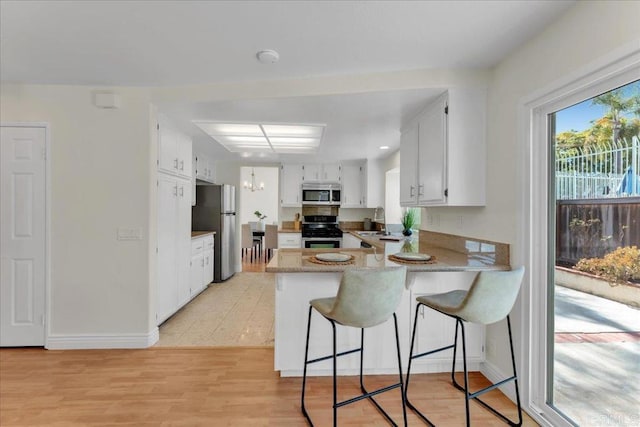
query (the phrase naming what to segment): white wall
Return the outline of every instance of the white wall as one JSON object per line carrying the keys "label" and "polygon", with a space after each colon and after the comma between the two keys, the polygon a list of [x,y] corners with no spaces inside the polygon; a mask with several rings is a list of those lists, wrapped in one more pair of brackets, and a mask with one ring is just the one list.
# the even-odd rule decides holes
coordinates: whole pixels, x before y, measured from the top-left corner
{"label": "white wall", "polygon": [[[523,189],[521,169],[519,165],[519,153],[524,142],[518,133],[517,107],[520,100],[554,82],[568,77],[587,64],[615,49],[633,41],[640,47],[640,28],[637,23],[640,12],[640,2],[589,1],[577,3],[541,34],[511,55],[495,68],[489,91],[489,100],[487,146],[487,202],[485,208],[431,208],[423,210],[422,228],[445,232],[453,232],[512,244],[511,255],[512,265],[525,263],[518,243],[522,240],[523,231],[518,228],[522,216],[520,195]],[[508,353],[486,355],[489,362],[505,373],[510,371]],[[528,332],[523,326],[522,313],[526,313],[526,307],[520,306],[514,310],[515,331],[526,336]],[[487,340],[502,342],[505,327],[501,324],[488,329]],[[427,214],[439,215],[440,225],[427,224]],[[522,290],[520,302],[529,289],[527,284]],[[460,228],[456,222],[459,216],[463,216],[463,224]]]}
{"label": "white wall", "polygon": [[[145,90],[117,89],[122,98],[122,107],[118,109],[99,109],[92,105],[92,87],[2,85],[0,107],[2,122],[49,122],[51,131],[51,258],[50,307],[48,326],[51,335],[56,337],[114,335],[146,335],[155,329],[150,311],[150,265],[149,255],[150,241],[152,207],[151,164],[155,166],[156,150],[152,150],[149,97]],[[117,227],[142,228],[142,241],[116,241]]]}

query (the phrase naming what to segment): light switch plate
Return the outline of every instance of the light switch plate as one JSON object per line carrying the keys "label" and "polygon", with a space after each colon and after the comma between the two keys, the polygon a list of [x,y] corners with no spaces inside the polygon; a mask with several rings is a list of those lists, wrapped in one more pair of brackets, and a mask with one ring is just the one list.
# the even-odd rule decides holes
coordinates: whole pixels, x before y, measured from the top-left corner
{"label": "light switch plate", "polygon": [[117,230],[117,240],[142,240],[142,228],[133,228],[119,227]]}

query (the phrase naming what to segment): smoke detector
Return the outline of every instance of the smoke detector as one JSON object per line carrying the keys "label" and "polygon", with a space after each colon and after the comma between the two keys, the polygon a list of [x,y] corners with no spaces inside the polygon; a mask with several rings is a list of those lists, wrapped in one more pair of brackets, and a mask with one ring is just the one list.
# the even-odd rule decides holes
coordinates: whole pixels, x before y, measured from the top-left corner
{"label": "smoke detector", "polygon": [[279,53],[273,50],[261,50],[263,51],[259,51],[256,55],[257,59],[262,63],[266,64],[270,64],[278,62],[279,58]]}

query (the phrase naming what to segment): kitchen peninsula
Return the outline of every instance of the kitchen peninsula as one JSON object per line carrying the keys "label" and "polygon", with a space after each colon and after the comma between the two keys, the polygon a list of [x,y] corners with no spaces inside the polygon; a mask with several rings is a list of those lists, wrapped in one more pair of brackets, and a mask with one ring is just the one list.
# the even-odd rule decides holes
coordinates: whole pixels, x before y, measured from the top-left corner
{"label": "kitchen peninsula", "polygon": [[[378,235],[356,236],[373,247],[365,249],[280,249],[267,266],[267,272],[276,272],[275,345],[275,368],[284,376],[299,376],[302,372],[309,299],[336,296],[342,271],[349,268],[373,268],[406,265],[408,270],[405,292],[397,312],[403,366],[406,370],[416,297],[421,295],[444,292],[455,289],[468,289],[476,273],[483,270],[509,270],[509,244],[425,231],[420,231],[418,236],[398,241],[385,240],[386,236]],[[387,322],[365,331],[364,370],[370,374],[393,374],[397,372],[396,348],[388,343],[394,342],[392,322]],[[420,352],[450,344],[456,322],[434,312],[426,311],[420,315],[429,319],[420,322],[416,338],[416,351]],[[313,358],[331,354],[331,327],[327,321],[313,321],[308,357]],[[484,327],[470,324],[467,329],[468,360],[470,370],[478,370],[480,362],[484,360]],[[450,369],[451,353],[443,352],[436,355],[414,361],[415,372],[443,372]],[[338,326],[338,352],[359,347],[359,330]],[[354,257],[349,263],[325,265],[314,262],[309,258],[324,252],[338,252]],[[399,264],[388,257],[397,253],[418,253],[432,255],[433,261],[422,264]],[[338,363],[338,373],[344,375],[357,374],[360,358],[356,355],[341,358]],[[331,375],[331,359],[308,367],[310,375]],[[314,311],[313,316],[320,316]]]}

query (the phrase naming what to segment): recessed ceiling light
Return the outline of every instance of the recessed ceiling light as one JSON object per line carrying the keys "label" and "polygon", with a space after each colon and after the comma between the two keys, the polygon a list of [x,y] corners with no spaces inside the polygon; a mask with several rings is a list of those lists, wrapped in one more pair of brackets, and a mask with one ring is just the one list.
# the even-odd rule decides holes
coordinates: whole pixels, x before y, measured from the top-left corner
{"label": "recessed ceiling light", "polygon": [[389,148],[389,146],[380,146],[379,148],[382,150],[388,150]]}
{"label": "recessed ceiling light", "polygon": [[257,52],[256,56],[259,61],[260,62],[266,64],[270,64],[278,62],[279,58],[279,53],[274,50],[263,50],[258,52]]}

